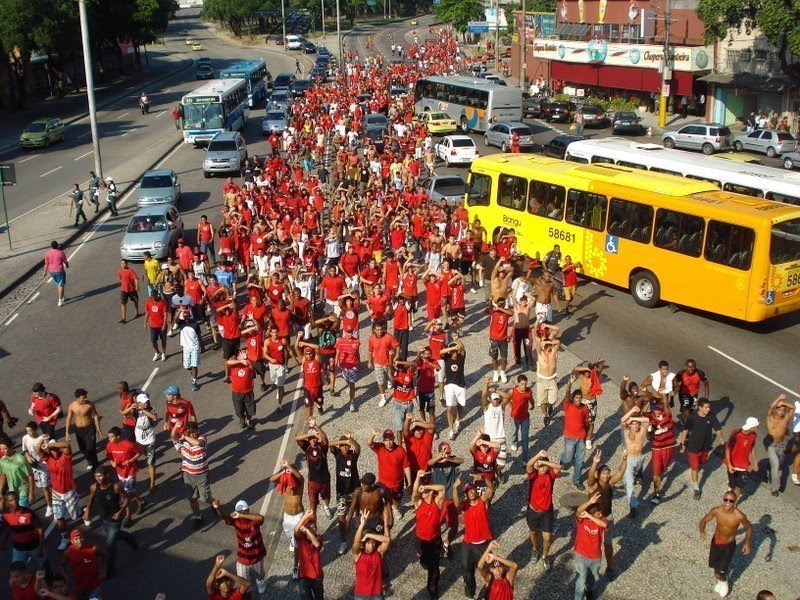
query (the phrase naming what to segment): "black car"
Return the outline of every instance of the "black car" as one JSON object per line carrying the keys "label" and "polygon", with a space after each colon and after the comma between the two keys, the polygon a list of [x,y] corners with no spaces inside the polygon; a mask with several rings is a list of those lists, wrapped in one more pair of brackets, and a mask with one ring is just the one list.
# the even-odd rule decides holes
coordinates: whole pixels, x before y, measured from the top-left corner
{"label": "black car", "polygon": [[640,123],[640,119],[636,113],[628,111],[618,111],[620,112],[615,112],[612,118],[612,134],[624,133],[636,135],[640,134],[642,130]]}
{"label": "black car", "polygon": [[311,79],[298,79],[291,85],[291,92],[294,97],[300,97],[304,96],[307,91],[311,88]]}
{"label": "black car", "polygon": [[584,105],[578,110],[583,116],[583,123],[586,128],[594,127],[603,128],[608,126],[608,118],[605,112],[600,107],[593,105]]}
{"label": "black car", "polygon": [[367,127],[364,131],[364,137],[370,139],[374,144],[378,153],[379,154],[383,153],[385,144],[384,139],[384,134],[386,134],[388,130],[384,125],[373,125]]}
{"label": "black car", "polygon": [[524,99],[522,109],[523,113],[523,117],[530,117],[539,118],[542,114],[542,104],[547,102],[540,98],[529,97]]}
{"label": "black car", "polygon": [[290,73],[280,73],[273,81],[273,90],[285,89],[289,90],[296,79],[294,75]]}
{"label": "black car", "polygon": [[330,57],[331,55],[330,51],[327,47],[323,46],[318,46],[317,48],[318,56],[321,57],[326,57],[324,56]]}
{"label": "black car", "polygon": [[319,82],[319,83],[327,81],[327,69],[323,67],[315,67],[310,71],[310,79],[314,82]]}
{"label": "black car", "polygon": [[542,155],[563,159],[565,158],[567,147],[571,142],[587,139],[583,136],[565,134],[561,134],[556,136],[551,140],[543,145],[542,150]]}
{"label": "black car", "polygon": [[317,46],[312,42],[307,40],[303,42],[303,46],[302,50],[304,54],[317,54]]}
{"label": "black car", "polygon": [[214,75],[214,71],[212,66],[208,63],[203,63],[198,65],[196,72],[196,80],[207,79],[213,79]]}
{"label": "black car", "polygon": [[562,122],[566,123],[571,122],[575,109],[575,105],[570,102],[557,101],[553,102],[543,103],[541,107],[542,115],[547,122]]}

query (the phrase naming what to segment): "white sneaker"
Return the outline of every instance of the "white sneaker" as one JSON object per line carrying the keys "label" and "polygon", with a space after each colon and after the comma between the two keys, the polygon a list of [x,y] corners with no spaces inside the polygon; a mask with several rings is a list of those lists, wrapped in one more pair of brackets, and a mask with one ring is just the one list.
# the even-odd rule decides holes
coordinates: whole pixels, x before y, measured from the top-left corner
{"label": "white sneaker", "polygon": [[797,474],[793,473],[792,472],[791,478],[792,482],[796,485],[800,485],[800,479]]}
{"label": "white sneaker", "polygon": [[456,434],[460,431],[460,427],[461,423],[460,420],[456,420],[454,424],[454,430]]}
{"label": "white sneaker", "polygon": [[348,542],[344,541],[342,542],[340,542],[340,543],[337,550],[337,554],[340,555],[344,555],[347,551],[348,546]]}
{"label": "white sneaker", "polygon": [[327,518],[330,519],[332,518],[332,512],[330,506],[324,504],[323,509]]}
{"label": "white sneaker", "polygon": [[161,353],[161,358],[159,359],[163,362],[166,361],[166,357],[165,353]]}
{"label": "white sneaker", "polygon": [[493,377],[492,379],[493,383],[497,383],[499,381],[500,377],[500,375],[498,371],[496,369],[493,373]]}
{"label": "white sneaker", "polygon": [[475,294],[476,292],[477,294],[477,290],[476,288],[472,288],[471,293]]}
{"label": "white sneaker", "polygon": [[393,382],[390,380],[389,379],[386,386],[388,390],[391,390],[393,387]]}
{"label": "white sneaker", "polygon": [[62,536],[61,540],[59,544],[58,549],[59,551],[63,551],[67,548],[69,547],[70,543],[69,539],[66,537]]}
{"label": "white sneaker", "polygon": [[86,469],[87,471],[91,471],[92,470],[92,466],[89,464],[87,464]]}
{"label": "white sneaker", "polygon": [[503,384],[505,384],[508,382],[508,378],[505,372],[506,371],[501,370],[499,373],[500,379]]}
{"label": "white sneaker", "polygon": [[46,518],[52,517],[53,513],[52,506],[47,506],[46,512],[45,514]]}
{"label": "white sneaker", "polygon": [[516,453],[518,449],[518,447],[517,445],[512,443],[510,446],[510,449],[512,453]]}
{"label": "white sneaker", "polygon": [[257,587],[258,593],[263,595],[267,589],[267,585],[265,580],[257,580]]}
{"label": "white sneaker", "polygon": [[59,300],[58,301],[58,306],[60,307],[64,305],[64,301],[65,300],[61,299]]}
{"label": "white sneaker", "polygon": [[381,398],[378,405],[379,405],[380,408],[384,407],[387,403],[388,401],[386,397],[387,396],[381,396]]}
{"label": "white sneaker", "polygon": [[588,441],[587,439],[585,443],[586,449],[587,450],[592,450],[593,446],[592,440],[590,438]]}
{"label": "white sneaker", "polygon": [[160,356],[160,353],[158,352],[156,352],[153,357],[152,360],[154,362],[158,360]]}
{"label": "white sneaker", "polygon": [[727,581],[728,580],[724,580],[719,582],[719,588],[716,592],[723,598],[727,596],[729,592],[729,585]]}
{"label": "white sneaker", "polygon": [[455,432],[451,429],[449,434],[449,438],[450,440],[454,440],[455,438]]}

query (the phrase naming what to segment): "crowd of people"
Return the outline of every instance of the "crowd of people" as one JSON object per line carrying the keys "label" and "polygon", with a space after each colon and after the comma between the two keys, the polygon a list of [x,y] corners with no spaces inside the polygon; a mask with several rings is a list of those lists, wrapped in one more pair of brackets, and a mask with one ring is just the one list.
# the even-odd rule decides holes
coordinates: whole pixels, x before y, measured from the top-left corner
{"label": "crowd of people", "polygon": [[[118,268],[123,324],[129,301],[140,315],[139,289],[147,290],[141,321],[155,361],[167,361],[169,338],[176,338],[192,392],[211,384],[202,364],[217,349],[240,429],[257,430],[256,386],[280,412],[287,410],[291,370],[297,368],[305,423],[294,438],[305,460],[284,462],[268,479],[282,497],[282,527],[295,563],[291,574],[305,599],[324,599],[323,531],[317,514],[336,521],[338,555],[351,555],[356,600],[377,600],[392,591],[391,554],[396,544],[414,544],[430,598],[439,598],[442,565],[460,568],[465,598],[512,599],[519,568],[497,541],[501,526],[493,517],[492,498],[504,485],[527,485],[525,514],[534,561],[551,571],[556,482],[567,473],[582,499],[574,508],[574,599],[592,598],[604,562],[603,578],[615,578],[612,504],[615,485],[624,485],[631,520],[636,518],[650,478],[652,504],[663,502],[662,483],[680,451],[687,454],[696,500],[701,498],[700,478],[716,442],[721,449],[731,488],[698,525],[702,539],[711,520],[716,523],[709,559],[719,596],[727,595],[738,530],[746,531],[742,553],[749,553],[753,529],[738,505],[748,473],[758,469],[755,453],[757,418],[751,417],[725,439],[710,406],[710,380],[691,358],[677,372],[665,361],[636,384],[625,375],[619,389],[622,441],[618,459],[603,454],[595,439],[605,360],[577,365],[559,390],[559,320],[570,318],[580,265],[555,246],[540,260],[517,253],[514,229],[493,239],[466,207],[433,204],[418,180],[435,168],[430,133],[414,120],[413,99],[387,93],[391,86],[409,87],[422,75],[462,71],[469,66],[451,29],[430,29],[431,41],[400,47],[405,62],[350,51],[333,84],[315,86],[293,103],[290,129],[268,137],[268,153],[248,159],[239,182],[229,178],[221,188],[221,214],[201,216],[194,245],[183,239],[165,263],[147,255],[140,275],[124,260]],[[0,487],[5,487],[2,518],[12,537],[11,593],[14,600],[33,598],[99,598],[102,579],[114,576],[118,541],[138,549],[138,538],[129,530],[133,513],[148,507],[136,474],[146,464],[148,491],[156,490],[157,431],[165,431],[176,451],[194,529],[204,526],[203,504],[235,532],[235,571],[224,569],[225,556],[217,556],[204,585],[210,598],[240,598],[267,591],[262,515],[242,499],[230,511],[211,492],[208,450],[201,419],[176,382],[165,389],[163,406],[122,380],[118,385],[119,414],[105,435],[89,390],[78,389],[67,406],[41,382],[33,385],[25,437],[16,445],[5,434],[0,444]],[[772,489],[777,496],[786,452],[797,450],[800,408],[781,395],[765,409]],[[362,440],[325,412],[331,399],[345,392],[348,411],[359,412],[356,387],[365,387],[379,408],[391,404],[391,416]],[[492,366],[481,385],[479,426],[468,432],[462,423],[478,399],[468,397],[467,348]],[[546,430],[561,413],[563,453],[531,447],[530,432],[537,404]],[[60,566],[43,562],[43,519],[54,518],[59,535]],[[80,499],[74,477],[72,436],[94,477],[86,499]],[[365,116],[378,112],[385,114],[391,125],[381,145],[362,136]],[[63,294],[64,278],[51,268],[67,259],[54,253],[44,264]],[[102,546],[85,538],[95,515],[106,536]],[[358,467],[365,447],[375,456],[374,473]],[[0,401],[0,416],[10,428],[18,422]],[[509,472],[516,464],[526,483],[509,484]],[[399,521],[413,517],[413,532],[401,536]],[[457,455],[452,441],[466,438],[467,454]],[[791,480],[799,485],[800,462],[794,461]],[[44,516],[29,507],[42,496]],[[106,437],[104,465],[99,440]],[[440,404],[447,419],[435,419]]]}

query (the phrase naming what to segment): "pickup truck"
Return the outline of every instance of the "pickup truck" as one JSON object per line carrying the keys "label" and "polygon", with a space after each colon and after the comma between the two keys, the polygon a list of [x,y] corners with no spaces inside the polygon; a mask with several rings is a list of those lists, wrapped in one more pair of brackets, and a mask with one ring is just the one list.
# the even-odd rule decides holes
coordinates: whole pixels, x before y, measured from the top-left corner
{"label": "pickup truck", "polygon": [[427,178],[421,179],[419,183],[428,194],[432,202],[440,204],[446,203],[452,206],[456,205],[463,200],[467,189],[467,184],[461,176],[455,175],[440,175]]}

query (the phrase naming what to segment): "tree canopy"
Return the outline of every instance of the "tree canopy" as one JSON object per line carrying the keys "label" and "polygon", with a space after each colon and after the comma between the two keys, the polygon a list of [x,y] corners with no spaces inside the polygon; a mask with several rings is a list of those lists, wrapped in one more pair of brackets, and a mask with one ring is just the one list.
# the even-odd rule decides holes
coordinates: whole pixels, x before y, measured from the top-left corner
{"label": "tree canopy", "polygon": [[478,0],[442,0],[440,4],[436,5],[435,12],[438,19],[442,21],[451,23],[457,31],[463,33],[467,31],[467,25],[469,21],[482,20],[484,13],[484,4]]}
{"label": "tree canopy", "polygon": [[736,32],[745,31],[749,33],[756,29],[760,30],[771,44],[777,48],[782,70],[789,77],[800,77],[800,63],[795,62],[790,55],[800,56],[800,1],[796,0],[700,0],[697,13],[705,26],[705,39],[707,44],[717,40],[723,40]]}

